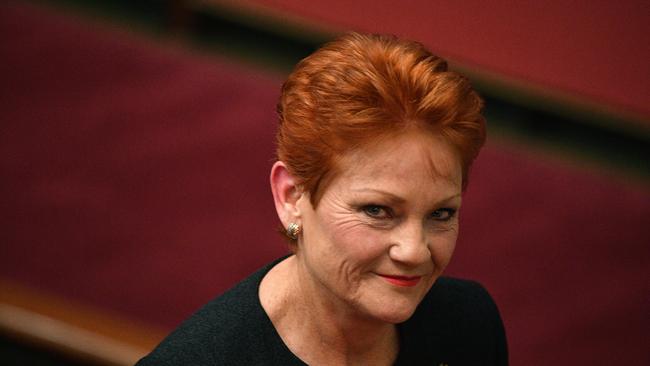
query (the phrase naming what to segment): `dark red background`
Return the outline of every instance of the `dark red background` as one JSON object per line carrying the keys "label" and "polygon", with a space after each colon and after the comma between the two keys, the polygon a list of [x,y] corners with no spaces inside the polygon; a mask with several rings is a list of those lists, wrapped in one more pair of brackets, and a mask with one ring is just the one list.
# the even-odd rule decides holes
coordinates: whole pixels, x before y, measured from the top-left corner
{"label": "dark red background", "polygon": [[338,30],[354,29],[368,32],[391,33],[419,40],[436,52],[466,65],[480,68],[482,72],[523,83],[538,90],[580,98],[598,104],[603,103],[620,111],[634,112],[650,118],[650,48],[646,39],[650,31],[650,2],[642,0],[609,1],[605,0],[490,1],[478,0],[451,1],[411,0],[397,2],[390,0],[318,0],[312,1],[290,0],[212,0],[216,3],[232,3],[242,6],[246,5],[263,13],[272,10],[277,16],[317,23],[327,28]]}

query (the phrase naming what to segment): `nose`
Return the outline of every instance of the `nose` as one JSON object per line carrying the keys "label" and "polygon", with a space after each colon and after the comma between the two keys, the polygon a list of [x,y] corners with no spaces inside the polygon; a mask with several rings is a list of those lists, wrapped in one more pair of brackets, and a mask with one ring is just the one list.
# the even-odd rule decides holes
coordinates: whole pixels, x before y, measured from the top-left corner
{"label": "nose", "polygon": [[395,230],[392,243],[389,249],[389,257],[393,260],[412,267],[418,266],[430,262],[432,259],[426,231],[421,222],[417,222],[417,219],[412,222],[406,222],[402,224],[399,230]]}

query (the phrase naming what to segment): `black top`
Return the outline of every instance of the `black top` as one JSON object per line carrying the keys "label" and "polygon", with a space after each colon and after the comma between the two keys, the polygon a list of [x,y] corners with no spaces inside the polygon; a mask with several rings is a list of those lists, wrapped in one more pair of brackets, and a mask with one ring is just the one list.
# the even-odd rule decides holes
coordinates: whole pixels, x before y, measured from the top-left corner
{"label": "black top", "polygon": [[[187,320],[158,345],[150,354],[138,362],[136,366],[163,365],[305,365],[285,345],[261,305],[258,294],[259,285],[268,271],[282,259],[278,259],[261,269],[222,295],[214,299]],[[507,348],[503,325],[495,303],[480,284],[470,281],[440,277],[420,304],[411,318],[398,326],[400,341],[400,351],[395,365],[508,365]]]}

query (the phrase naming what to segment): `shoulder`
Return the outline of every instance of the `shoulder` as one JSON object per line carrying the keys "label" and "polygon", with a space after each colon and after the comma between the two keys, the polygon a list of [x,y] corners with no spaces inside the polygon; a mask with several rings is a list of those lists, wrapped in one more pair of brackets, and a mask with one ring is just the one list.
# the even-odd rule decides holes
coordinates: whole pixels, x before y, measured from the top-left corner
{"label": "shoulder", "polygon": [[475,281],[446,277],[440,277],[423,300],[420,307],[424,311],[424,315],[431,312],[425,310],[428,308],[452,314],[455,313],[464,317],[468,317],[472,318],[477,317],[482,318],[499,316],[497,307],[494,301],[487,291],[482,285]]}
{"label": "shoulder", "polygon": [[485,288],[477,282],[446,277],[440,277],[418,307],[412,318],[425,323],[435,323],[438,329],[447,329],[454,332],[467,332],[464,338],[480,336],[493,331],[495,326],[501,321],[497,306]]}
{"label": "shoulder", "polygon": [[154,365],[215,365],[256,364],[254,358],[263,358],[267,348],[263,339],[267,338],[264,333],[269,331],[265,325],[268,320],[259,303],[257,294],[259,283],[268,269],[265,267],[241,282],[220,296],[209,302],[184,322],[168,336],[146,357],[139,362],[137,366]]}
{"label": "shoulder", "polygon": [[420,304],[411,318],[401,326],[406,338],[417,339],[418,348],[429,350],[436,353],[446,363],[466,364],[503,365],[507,364],[507,348],[504,327],[497,306],[485,288],[477,282],[446,277],[440,277]]}

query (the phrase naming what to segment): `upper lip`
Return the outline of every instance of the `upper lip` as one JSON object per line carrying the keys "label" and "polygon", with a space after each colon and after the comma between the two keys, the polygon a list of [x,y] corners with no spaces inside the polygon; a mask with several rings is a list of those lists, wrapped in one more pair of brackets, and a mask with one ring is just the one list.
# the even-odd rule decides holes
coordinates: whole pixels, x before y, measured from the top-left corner
{"label": "upper lip", "polygon": [[402,280],[414,280],[419,278],[423,276],[419,275],[411,275],[413,276],[402,275],[382,274],[378,274],[383,277],[387,277]]}

